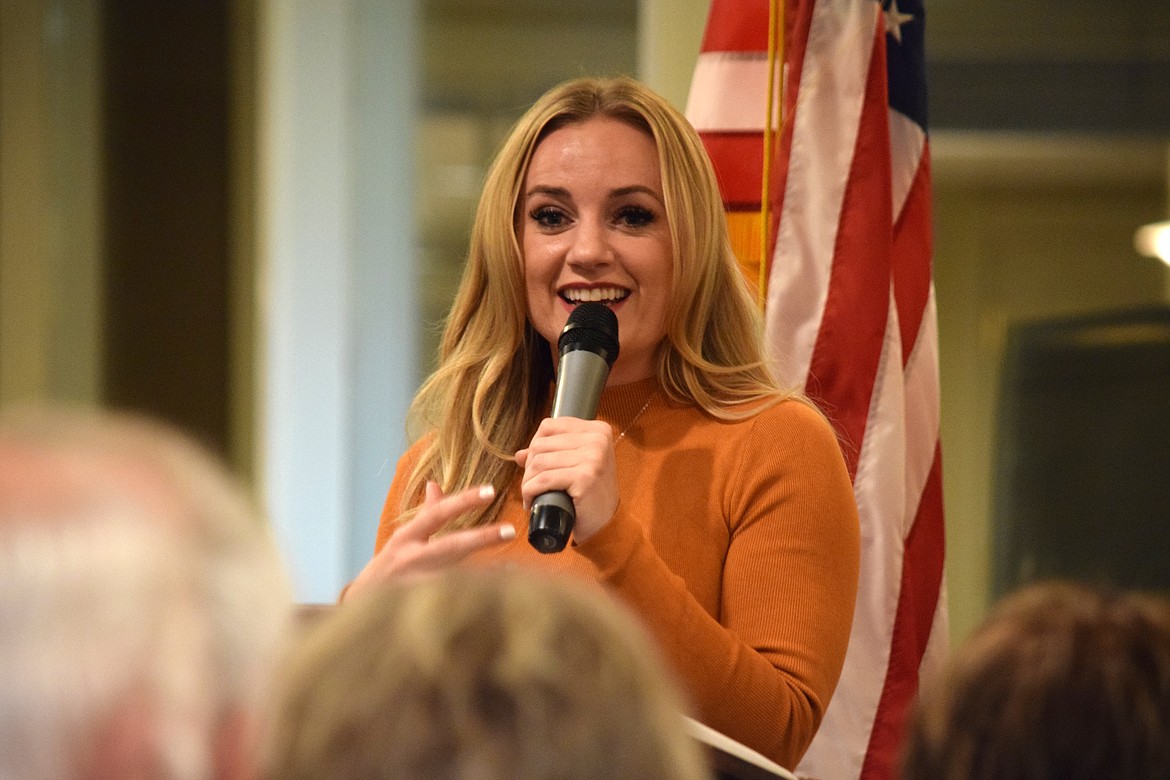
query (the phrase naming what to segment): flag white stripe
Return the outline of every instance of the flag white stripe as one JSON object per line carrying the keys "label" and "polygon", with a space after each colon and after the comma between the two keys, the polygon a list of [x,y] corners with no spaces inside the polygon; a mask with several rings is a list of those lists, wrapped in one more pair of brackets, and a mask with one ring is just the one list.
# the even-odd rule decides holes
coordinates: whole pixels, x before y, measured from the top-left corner
{"label": "flag white stripe", "polygon": [[776,357],[776,371],[785,384],[804,386],[825,304],[844,193],[854,153],[874,37],[874,5],[849,0],[816,3],[798,93],[788,174],[766,302],[766,331],[769,353]]}
{"label": "flag white stripe", "polygon": [[930,289],[916,341],[905,368],[906,480],[907,503],[903,517],[903,537],[909,535],[934,458],[939,435],[940,417],[938,367],[938,334],[937,330],[935,292],[932,284]]}
{"label": "flag white stripe", "polygon": [[896,223],[901,214],[918,170],[925,143],[925,134],[919,125],[898,111],[889,110],[889,124],[892,168],[891,175],[894,223]]}
{"label": "flag white stripe", "polygon": [[946,575],[944,570],[940,583],[938,599],[932,622],[931,630],[919,668],[920,681],[927,683],[941,673],[948,654],[949,646],[949,617],[947,597]]}
{"label": "flag white stripe", "polygon": [[[686,117],[699,132],[763,132],[766,113],[767,81],[767,52],[716,52],[701,52],[697,62],[686,106]],[[779,100],[773,102],[773,127],[779,127]]]}

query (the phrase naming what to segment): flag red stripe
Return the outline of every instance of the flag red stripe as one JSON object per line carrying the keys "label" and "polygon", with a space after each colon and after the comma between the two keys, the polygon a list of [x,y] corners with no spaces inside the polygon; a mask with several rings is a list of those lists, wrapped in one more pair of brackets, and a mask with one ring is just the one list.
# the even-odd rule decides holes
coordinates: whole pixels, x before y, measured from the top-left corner
{"label": "flag red stripe", "polygon": [[870,405],[870,397],[880,361],[888,315],[890,274],[889,241],[892,216],[884,44],[884,31],[877,28],[853,161],[845,191],[823,319],[814,346],[806,391],[821,404],[845,441],[845,455],[851,477],[855,475]]}
{"label": "flag red stripe", "polygon": [[815,4],[815,0],[790,0],[788,4],[789,11],[786,15],[787,41],[785,59],[790,72],[787,81],[788,85],[786,107],[789,111],[796,105],[797,87],[800,83]]}
{"label": "flag red stripe", "polygon": [[[701,48],[701,52],[720,51],[768,51],[768,33],[766,21],[768,17],[769,0],[712,0]],[[759,24],[761,17],[766,23]]]}
{"label": "flag red stripe", "polygon": [[902,742],[906,715],[918,688],[918,672],[929,638],[942,584],[945,550],[941,480],[941,450],[936,444],[934,459],[916,515],[915,522],[906,540],[899,597],[887,673],[860,778],[889,778],[895,776],[896,762]]}
{"label": "flag red stripe", "polygon": [[761,190],[761,173],[763,165],[763,153],[759,133],[733,133],[701,132],[701,137],[714,166],[722,197],[727,210],[759,210]]}
{"label": "flag red stripe", "polygon": [[894,283],[894,296],[898,312],[902,339],[902,358],[904,366],[914,346],[930,292],[932,277],[931,259],[932,255],[930,170],[929,148],[927,144],[923,151],[912,186],[900,218],[894,228],[891,263]]}

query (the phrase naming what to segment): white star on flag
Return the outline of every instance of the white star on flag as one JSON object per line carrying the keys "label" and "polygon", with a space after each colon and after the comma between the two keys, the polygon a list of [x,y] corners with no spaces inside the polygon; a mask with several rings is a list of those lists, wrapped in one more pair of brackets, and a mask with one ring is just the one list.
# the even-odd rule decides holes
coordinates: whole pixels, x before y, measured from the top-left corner
{"label": "white star on flag", "polygon": [[885,19],[885,32],[890,35],[900,44],[902,43],[901,30],[901,26],[913,20],[914,16],[911,14],[905,14],[898,11],[897,4],[897,0],[891,0],[890,4],[883,12]]}

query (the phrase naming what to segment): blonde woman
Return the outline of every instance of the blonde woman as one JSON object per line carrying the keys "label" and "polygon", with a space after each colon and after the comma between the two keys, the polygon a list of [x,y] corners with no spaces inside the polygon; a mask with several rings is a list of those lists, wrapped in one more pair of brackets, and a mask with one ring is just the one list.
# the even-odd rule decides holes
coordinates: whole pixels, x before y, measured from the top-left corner
{"label": "blonde woman", "polygon": [[[764,359],[758,314],[732,254],[714,174],[696,132],[667,102],[634,80],[577,79],[550,90],[520,119],[489,172],[476,217],[464,278],[446,325],[438,368],[417,395],[411,412],[419,437],[401,460],[387,499],[373,558],[349,589],[466,560],[485,564],[508,561],[581,575],[610,587],[641,617],[684,682],[703,722],[788,767],[794,766],[812,739],[841,671],[854,607],[859,553],[858,520],[846,468],[830,426],[805,400],[776,386]],[[618,318],[620,346],[594,421],[548,416],[558,357],[555,346],[571,310],[586,299],[604,302]],[[527,508],[534,497],[550,490],[566,490],[577,508],[573,544],[561,554],[540,555],[526,542]]]}

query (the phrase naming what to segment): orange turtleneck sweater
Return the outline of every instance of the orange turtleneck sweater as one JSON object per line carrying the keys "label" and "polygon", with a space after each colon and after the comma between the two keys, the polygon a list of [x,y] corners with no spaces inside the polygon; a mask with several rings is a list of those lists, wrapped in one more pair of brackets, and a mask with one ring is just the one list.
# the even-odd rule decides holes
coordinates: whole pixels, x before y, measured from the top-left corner
{"label": "orange turtleneck sweater", "polygon": [[[549,556],[538,553],[527,543],[527,518],[522,508],[518,478],[510,489],[500,519],[517,527],[515,541],[477,553],[470,560],[481,565],[507,561],[575,574],[604,584],[640,616],[682,681],[699,720],[786,767],[794,767],[812,740],[837,682],[845,656],[857,590],[859,558],[859,520],[845,464],[830,426],[818,413],[800,402],[786,401],[741,421],[721,421],[694,407],[667,404],[654,378],[604,390],[597,417],[613,425],[620,503],[609,524],[584,543]],[[417,443],[401,458],[382,516],[375,547],[380,550],[394,529],[405,482],[418,455]]]}

